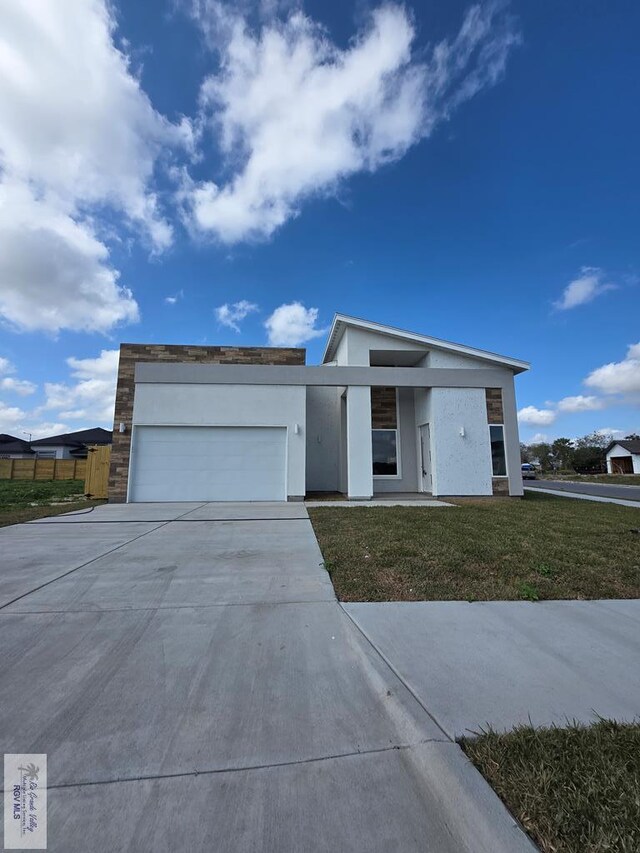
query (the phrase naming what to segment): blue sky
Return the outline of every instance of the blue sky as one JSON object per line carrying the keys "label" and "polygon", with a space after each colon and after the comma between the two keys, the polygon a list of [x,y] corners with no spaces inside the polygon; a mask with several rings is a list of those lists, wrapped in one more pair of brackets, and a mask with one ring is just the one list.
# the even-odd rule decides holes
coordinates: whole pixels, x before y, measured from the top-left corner
{"label": "blue sky", "polygon": [[56,1],[16,2],[5,5],[0,57],[0,432],[39,435],[110,423],[119,341],[255,345],[285,343],[306,345],[310,364],[321,359],[325,329],[337,311],[526,359],[533,369],[517,379],[522,438],[578,436],[594,429],[640,431],[640,258],[638,254],[640,115],[636,107],[640,87],[639,6],[634,2],[568,4],[424,2],[406,5],[351,2],[223,2],[70,0],[63,19]]}

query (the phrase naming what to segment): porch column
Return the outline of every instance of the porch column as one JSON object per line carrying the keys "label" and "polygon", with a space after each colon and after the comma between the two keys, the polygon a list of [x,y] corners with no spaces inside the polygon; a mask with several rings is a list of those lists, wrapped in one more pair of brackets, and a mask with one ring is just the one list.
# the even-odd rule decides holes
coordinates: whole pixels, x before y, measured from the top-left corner
{"label": "porch column", "polygon": [[347,478],[348,498],[354,500],[370,500],[373,493],[372,462],[371,405],[371,390],[369,386],[348,386],[346,397],[346,412]]}

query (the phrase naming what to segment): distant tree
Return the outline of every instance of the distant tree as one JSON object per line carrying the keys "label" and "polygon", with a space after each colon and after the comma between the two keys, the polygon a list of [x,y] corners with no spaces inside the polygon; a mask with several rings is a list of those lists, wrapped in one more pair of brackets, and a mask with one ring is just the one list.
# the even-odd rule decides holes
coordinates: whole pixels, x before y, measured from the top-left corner
{"label": "distant tree", "polygon": [[531,451],[529,446],[523,443],[520,443],[520,447],[521,463],[532,463],[533,460]]}
{"label": "distant tree", "polygon": [[625,440],[640,440],[640,435],[636,434],[637,433],[632,433],[632,434],[625,436]]}
{"label": "distant tree", "polygon": [[551,446],[551,460],[552,464],[555,469],[567,469],[571,468],[575,451],[572,440],[567,438],[556,438]]}
{"label": "distant tree", "polygon": [[575,444],[576,448],[581,448],[588,447],[605,449],[611,442],[614,437],[610,434],[606,434],[595,431],[575,440]]}
{"label": "distant tree", "polygon": [[575,471],[579,473],[597,473],[606,471],[606,457],[605,452],[606,448],[611,442],[612,436],[597,432],[593,432],[576,440],[572,461],[572,466]]}
{"label": "distant tree", "polygon": [[551,444],[544,442],[537,443],[528,445],[531,462],[539,465],[542,471],[548,471],[552,469],[551,450]]}

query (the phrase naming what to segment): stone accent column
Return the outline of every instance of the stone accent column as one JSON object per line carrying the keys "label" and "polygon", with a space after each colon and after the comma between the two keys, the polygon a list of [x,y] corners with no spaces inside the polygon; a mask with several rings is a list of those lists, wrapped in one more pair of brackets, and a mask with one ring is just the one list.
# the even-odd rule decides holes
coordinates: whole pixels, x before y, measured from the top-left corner
{"label": "stone accent column", "polygon": [[371,415],[371,390],[369,386],[348,386],[346,400],[347,440],[347,480],[348,498],[352,500],[370,500],[373,494]]}

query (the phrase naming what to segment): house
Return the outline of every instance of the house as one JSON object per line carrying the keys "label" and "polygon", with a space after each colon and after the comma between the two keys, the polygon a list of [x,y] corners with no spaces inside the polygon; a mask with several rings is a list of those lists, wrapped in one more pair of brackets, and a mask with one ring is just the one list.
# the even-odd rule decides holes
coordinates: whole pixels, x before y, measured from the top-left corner
{"label": "house", "polygon": [[522,495],[519,442],[513,377],[530,367],[520,360],[343,315],[335,315],[321,365],[306,366],[304,349],[183,346],[151,344],[121,344],[110,474],[110,501],[302,500],[307,492],[341,492],[356,500],[367,500],[377,493],[428,493],[434,495]]}
{"label": "house", "polygon": [[34,453],[31,449],[28,441],[6,434],[0,434],[0,458],[27,459],[36,457]]}
{"label": "house", "polygon": [[37,458],[70,459],[87,457],[87,446],[112,444],[112,433],[102,428],[92,428],[75,432],[39,439],[29,443]]}
{"label": "house", "polygon": [[630,439],[626,440],[618,440],[610,443],[606,450],[607,472],[613,474],[640,474],[640,439]]}

